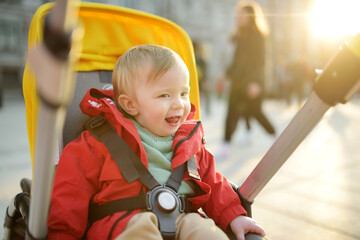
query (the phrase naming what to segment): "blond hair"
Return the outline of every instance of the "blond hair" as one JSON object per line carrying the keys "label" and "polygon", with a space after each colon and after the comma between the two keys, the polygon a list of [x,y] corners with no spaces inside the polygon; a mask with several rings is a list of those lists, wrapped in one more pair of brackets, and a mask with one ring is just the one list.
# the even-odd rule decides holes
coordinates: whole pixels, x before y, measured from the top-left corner
{"label": "blond hair", "polygon": [[[236,10],[238,11],[242,9],[246,9],[249,13],[249,15],[252,19],[251,24],[264,36],[268,35],[269,32],[268,25],[261,7],[258,3],[251,1],[244,1],[240,0],[236,5]],[[236,27],[233,32],[233,36],[239,34],[240,28]]]}
{"label": "blond hair", "polygon": [[[137,84],[140,78],[144,79],[144,78],[148,81],[152,81],[158,79],[165,73],[175,64],[180,61],[185,65],[179,56],[175,52],[168,48],[160,46],[152,45],[140,45],[131,48],[120,57],[115,65],[112,76],[112,80],[114,89],[115,99],[117,100],[121,94],[129,94],[135,84]],[[147,76],[142,76],[140,70],[146,68],[146,67],[150,69],[147,73]]]}

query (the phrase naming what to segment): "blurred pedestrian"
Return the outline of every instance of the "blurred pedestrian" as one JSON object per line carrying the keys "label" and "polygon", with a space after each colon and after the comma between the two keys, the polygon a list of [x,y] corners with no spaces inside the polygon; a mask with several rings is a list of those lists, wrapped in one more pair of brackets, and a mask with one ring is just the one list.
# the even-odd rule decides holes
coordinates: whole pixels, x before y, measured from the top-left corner
{"label": "blurred pedestrian", "polygon": [[[265,54],[265,37],[267,34],[267,26],[263,15],[262,10],[258,4],[254,2],[245,2],[239,1],[236,6],[236,16],[235,27],[231,36],[231,41],[235,46],[235,50],[232,62],[226,72],[226,78],[230,79],[231,83],[230,94],[228,102],[228,109],[225,126],[225,134],[223,143],[216,153],[219,156],[226,157],[230,152],[230,144],[231,138],[236,128],[239,119],[242,117],[246,120],[247,130],[243,138],[243,142],[250,140],[250,118],[254,117],[264,128],[270,135],[275,135],[275,130],[262,111],[262,102],[264,95],[264,76]],[[226,80],[223,76],[220,81]]]}

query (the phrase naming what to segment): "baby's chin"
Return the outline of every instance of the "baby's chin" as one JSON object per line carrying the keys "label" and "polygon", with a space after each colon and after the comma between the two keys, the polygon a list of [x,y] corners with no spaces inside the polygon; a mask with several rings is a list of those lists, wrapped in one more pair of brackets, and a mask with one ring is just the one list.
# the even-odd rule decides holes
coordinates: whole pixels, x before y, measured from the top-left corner
{"label": "baby's chin", "polygon": [[157,134],[155,134],[159,137],[168,137],[173,135],[177,132],[175,131],[170,131],[172,132],[166,131],[168,132],[164,132]]}
{"label": "baby's chin", "polygon": [[174,126],[172,127],[166,126],[166,124],[159,128],[155,129],[154,128],[152,132],[150,129],[147,129],[147,131],[148,131],[154,135],[158,137],[168,137],[173,135],[177,132],[181,125],[182,125],[183,121],[179,121],[181,122],[176,125],[178,126]]}
{"label": "baby's chin", "polygon": [[148,129],[145,128],[145,130],[149,132],[151,134],[157,137],[168,137],[175,134],[177,130],[176,128],[176,131],[171,131],[167,130],[169,131],[164,130],[152,131]]}
{"label": "baby's chin", "polygon": [[177,131],[179,127],[175,128],[177,129],[169,130],[162,130],[161,132],[161,130],[157,133],[154,134],[153,132],[153,134],[159,137],[168,137],[174,135]]}

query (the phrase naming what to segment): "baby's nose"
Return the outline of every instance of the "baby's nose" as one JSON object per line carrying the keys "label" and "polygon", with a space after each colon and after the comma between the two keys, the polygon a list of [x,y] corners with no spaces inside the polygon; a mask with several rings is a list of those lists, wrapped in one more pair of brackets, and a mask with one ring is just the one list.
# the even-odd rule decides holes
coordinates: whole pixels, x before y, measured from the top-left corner
{"label": "baby's nose", "polygon": [[183,103],[182,99],[178,98],[175,98],[172,103],[172,108],[176,109],[178,108],[182,108],[184,107],[184,103]]}

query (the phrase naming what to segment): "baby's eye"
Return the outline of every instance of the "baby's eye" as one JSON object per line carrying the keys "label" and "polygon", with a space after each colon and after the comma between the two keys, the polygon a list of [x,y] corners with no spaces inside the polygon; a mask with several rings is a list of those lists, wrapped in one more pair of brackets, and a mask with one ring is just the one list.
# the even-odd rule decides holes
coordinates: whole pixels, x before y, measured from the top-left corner
{"label": "baby's eye", "polygon": [[183,97],[187,96],[188,94],[188,92],[182,92],[181,95]]}
{"label": "baby's eye", "polygon": [[161,98],[167,98],[171,96],[168,94],[162,94],[158,97]]}

